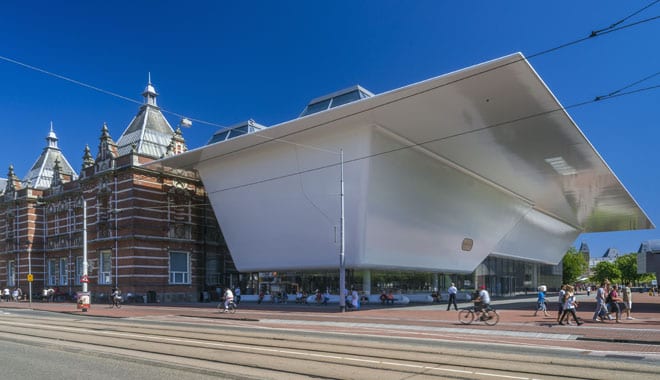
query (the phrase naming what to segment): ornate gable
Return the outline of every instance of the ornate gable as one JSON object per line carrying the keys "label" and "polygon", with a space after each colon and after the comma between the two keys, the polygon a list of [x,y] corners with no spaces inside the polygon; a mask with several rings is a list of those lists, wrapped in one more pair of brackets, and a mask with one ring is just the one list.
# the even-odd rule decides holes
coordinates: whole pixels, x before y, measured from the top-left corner
{"label": "ornate gable", "polygon": [[15,174],[13,165],[10,165],[8,171],[7,177],[7,181],[4,195],[7,200],[11,199],[15,199],[15,195],[17,191],[21,189],[21,182],[19,178]]}
{"label": "ornate gable", "polygon": [[104,123],[102,129],[102,133],[101,133],[97,156],[95,162],[95,172],[99,172],[114,168],[115,166],[115,160],[118,156],[117,144],[113,141],[109,133],[108,128],[106,123]]}

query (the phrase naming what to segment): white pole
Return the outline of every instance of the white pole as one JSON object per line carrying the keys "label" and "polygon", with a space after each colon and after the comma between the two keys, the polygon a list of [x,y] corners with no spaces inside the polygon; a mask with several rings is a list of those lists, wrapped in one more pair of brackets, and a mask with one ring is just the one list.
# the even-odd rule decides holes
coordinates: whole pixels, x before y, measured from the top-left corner
{"label": "white pole", "polygon": [[340,227],[340,271],[339,276],[340,294],[339,303],[341,312],[345,312],[346,307],[345,303],[346,301],[344,293],[344,289],[346,289],[345,278],[345,221],[344,192],[344,167],[343,148],[340,152],[340,202],[341,206]]}
{"label": "white pole", "polygon": [[114,183],[114,188],[115,186],[114,193],[115,201],[114,208],[115,230],[115,279],[114,283],[116,288],[119,288],[118,271],[118,258],[119,254],[118,249],[118,203],[117,180],[117,177],[115,174]]}
{"label": "white pole", "polygon": [[[31,242],[29,242],[28,251],[28,274],[32,277],[31,255],[32,246]],[[32,282],[33,276],[28,283],[29,283],[29,290],[28,288],[29,294],[29,301],[30,309],[32,306]]]}
{"label": "white pole", "polygon": [[[87,246],[87,204],[85,199],[83,199],[83,277],[88,278],[88,267]],[[88,283],[83,281],[82,286],[82,291],[86,293],[88,290]]]}

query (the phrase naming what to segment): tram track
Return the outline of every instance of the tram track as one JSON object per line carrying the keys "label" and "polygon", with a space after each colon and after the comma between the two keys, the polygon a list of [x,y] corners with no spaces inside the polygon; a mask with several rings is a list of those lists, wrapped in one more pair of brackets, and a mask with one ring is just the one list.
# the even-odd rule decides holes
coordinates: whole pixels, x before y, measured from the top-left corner
{"label": "tram track", "polygon": [[[3,315],[2,322],[11,332],[0,333],[0,338],[16,341],[36,340],[56,348],[90,350],[96,353],[113,352],[117,355],[131,358],[142,357],[146,360],[175,365],[216,374],[235,371],[239,374],[250,372],[268,373],[270,378],[298,377],[333,378],[354,378],[358,372],[361,378],[387,379],[410,378],[484,378],[503,377],[523,379],[546,378],[607,378],[621,368],[621,363],[607,367],[603,361],[594,362],[591,368],[582,360],[569,358],[521,356],[514,354],[501,354],[496,358],[486,358],[477,345],[472,350],[438,346],[412,339],[376,339],[369,337],[352,337],[291,331],[286,332],[222,325],[217,326],[169,323],[165,324],[150,321],[59,318],[10,318]],[[651,376],[656,374],[657,367],[650,366],[647,371],[638,362],[634,371]],[[587,373],[591,375],[574,375],[570,373]]]}

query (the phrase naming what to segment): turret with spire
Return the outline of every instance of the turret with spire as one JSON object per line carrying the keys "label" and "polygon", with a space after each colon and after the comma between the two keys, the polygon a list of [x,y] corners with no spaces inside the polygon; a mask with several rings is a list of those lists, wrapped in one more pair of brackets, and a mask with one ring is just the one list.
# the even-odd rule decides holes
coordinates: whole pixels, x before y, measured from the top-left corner
{"label": "turret with spire", "polygon": [[157,104],[156,99],[158,95],[158,94],[153,86],[151,82],[151,76],[149,71],[148,76],[148,83],[142,95],[145,99],[145,104],[148,105],[152,106],[157,107]]}
{"label": "turret with spire", "polygon": [[140,156],[155,159],[163,157],[167,152],[173,136],[175,132],[158,107],[156,98],[158,94],[152,83],[150,73],[147,85],[142,94],[145,100],[143,105],[139,109],[137,114],[130,123],[117,142],[118,151],[118,155],[122,156],[133,153],[133,147],[135,144],[135,149],[134,153]]}
{"label": "turret with spire", "polygon": [[58,146],[58,139],[54,131],[53,124],[51,121],[49,133],[46,138],[47,145],[28,173],[23,180],[25,186],[37,189],[49,189],[54,178],[54,168],[57,162],[59,166],[59,171],[60,179],[67,178],[68,182],[74,180],[78,177],[75,171],[69,163]]}

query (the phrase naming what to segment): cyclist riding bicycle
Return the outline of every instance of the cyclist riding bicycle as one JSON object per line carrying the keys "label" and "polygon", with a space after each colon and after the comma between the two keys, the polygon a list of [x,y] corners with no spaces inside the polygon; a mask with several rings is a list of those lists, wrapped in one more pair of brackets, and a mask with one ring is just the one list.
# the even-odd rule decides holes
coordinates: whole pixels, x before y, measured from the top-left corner
{"label": "cyclist riding bicycle", "polygon": [[234,297],[233,293],[229,287],[227,287],[224,294],[224,300],[225,298],[224,307],[224,312],[227,312],[229,307],[229,305],[232,301],[233,302]]}
{"label": "cyclist riding bicycle", "polygon": [[491,302],[489,293],[486,289],[486,285],[482,285],[475,301],[475,312],[481,312],[481,317],[482,319],[486,317],[486,314],[483,312],[488,310],[490,306],[490,302]]}
{"label": "cyclist riding bicycle", "polygon": [[120,288],[114,287],[112,288],[111,299],[113,304],[116,305],[122,300]]}

